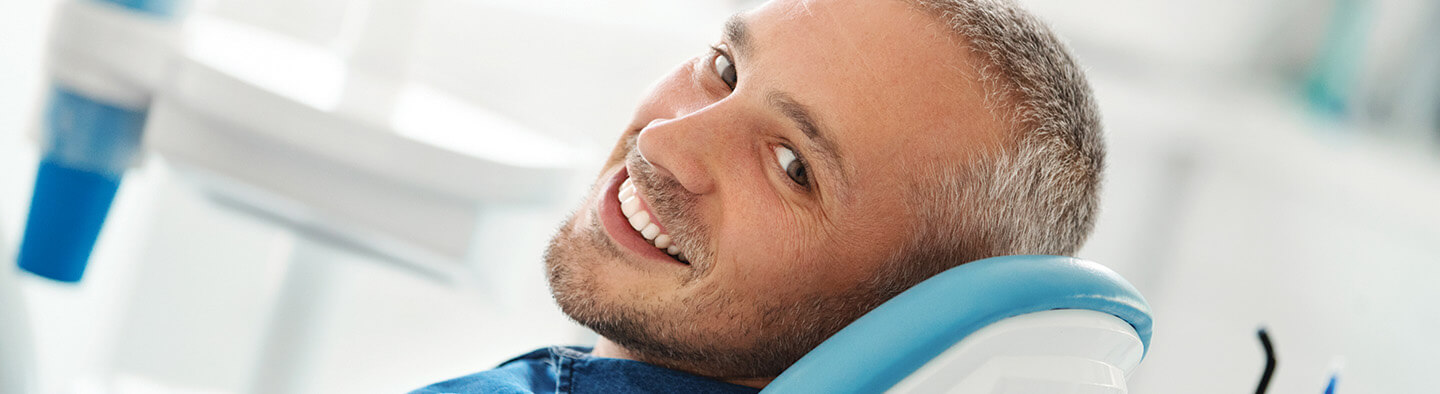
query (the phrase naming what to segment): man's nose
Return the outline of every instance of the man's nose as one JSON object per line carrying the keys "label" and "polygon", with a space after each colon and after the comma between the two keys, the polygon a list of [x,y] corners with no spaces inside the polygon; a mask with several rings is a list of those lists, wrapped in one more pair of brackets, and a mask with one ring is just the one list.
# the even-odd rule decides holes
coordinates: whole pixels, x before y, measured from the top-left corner
{"label": "man's nose", "polygon": [[713,165],[726,150],[719,135],[723,133],[716,125],[706,123],[702,116],[694,113],[671,119],[655,119],[643,128],[637,138],[637,148],[642,158],[656,170],[657,174],[673,178],[690,193],[705,194],[712,192],[715,187],[715,175]]}

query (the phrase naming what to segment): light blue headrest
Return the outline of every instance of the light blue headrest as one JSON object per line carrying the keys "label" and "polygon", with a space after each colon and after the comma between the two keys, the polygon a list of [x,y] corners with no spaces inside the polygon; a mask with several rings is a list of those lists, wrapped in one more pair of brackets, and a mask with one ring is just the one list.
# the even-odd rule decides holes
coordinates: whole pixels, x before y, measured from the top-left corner
{"label": "light blue headrest", "polygon": [[1034,312],[1056,309],[1082,309],[1109,313],[1127,322],[1135,328],[1147,352],[1151,335],[1151,321],[1149,305],[1134,287],[1116,273],[1097,263],[1069,257],[1032,255],[997,257],[971,262],[948,270],[909,289],[865,315],[818,346],[768,385],[764,392],[878,393],[890,388],[930,360],[976,330],[1006,318]]}

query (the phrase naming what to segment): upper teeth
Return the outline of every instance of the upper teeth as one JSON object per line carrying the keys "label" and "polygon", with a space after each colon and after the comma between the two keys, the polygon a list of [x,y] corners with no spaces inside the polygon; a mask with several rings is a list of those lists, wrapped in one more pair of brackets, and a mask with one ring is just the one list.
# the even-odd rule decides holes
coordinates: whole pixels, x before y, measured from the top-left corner
{"label": "upper teeth", "polygon": [[620,187],[617,197],[620,203],[621,210],[631,226],[653,245],[682,261],[686,261],[685,257],[681,255],[678,246],[674,244],[672,236],[663,232],[653,219],[638,195],[632,180],[627,178]]}

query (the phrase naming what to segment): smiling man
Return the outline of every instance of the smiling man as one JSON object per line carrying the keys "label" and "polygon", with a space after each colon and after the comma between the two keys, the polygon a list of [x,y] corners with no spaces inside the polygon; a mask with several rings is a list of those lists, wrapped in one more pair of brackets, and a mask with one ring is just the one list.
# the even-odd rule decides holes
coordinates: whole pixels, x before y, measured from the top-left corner
{"label": "smiling man", "polygon": [[825,339],[892,296],[933,275],[964,262],[1005,254],[1073,254],[1092,229],[1103,152],[1098,117],[1087,83],[1070,55],[1047,28],[1011,2],[994,0],[777,0],[733,17],[713,49],[681,65],[654,87],[619,140],[590,196],[559,230],[545,256],[552,289],[562,311],[601,336],[593,349],[559,347],[534,351],[492,370],[433,385],[419,392],[748,392],[760,388]]}

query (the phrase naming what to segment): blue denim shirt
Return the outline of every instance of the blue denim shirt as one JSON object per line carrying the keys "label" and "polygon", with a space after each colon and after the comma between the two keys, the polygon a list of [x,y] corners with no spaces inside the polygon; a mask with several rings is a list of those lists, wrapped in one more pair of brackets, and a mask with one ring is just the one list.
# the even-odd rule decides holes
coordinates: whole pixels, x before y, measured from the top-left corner
{"label": "blue denim shirt", "polygon": [[410,394],[469,393],[555,393],[559,394],[612,393],[758,393],[758,389],[732,384],[631,360],[591,357],[590,348],[576,347],[551,347],[534,351],[506,362],[494,369],[437,383],[414,391]]}

